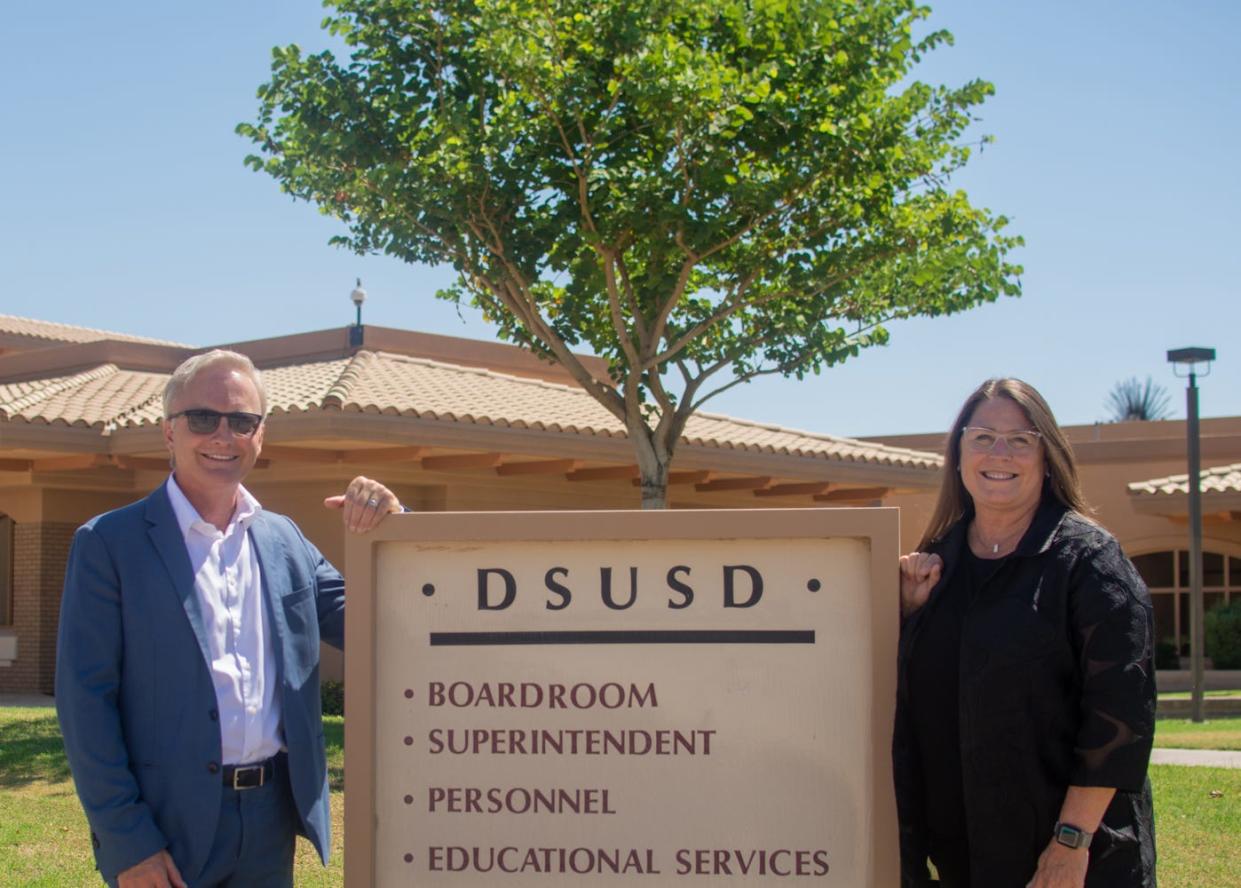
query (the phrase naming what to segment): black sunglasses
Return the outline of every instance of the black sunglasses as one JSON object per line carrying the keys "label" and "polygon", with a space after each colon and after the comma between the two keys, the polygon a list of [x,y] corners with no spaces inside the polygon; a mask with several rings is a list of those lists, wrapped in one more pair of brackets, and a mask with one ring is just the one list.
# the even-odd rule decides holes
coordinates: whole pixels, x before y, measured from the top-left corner
{"label": "black sunglasses", "polygon": [[262,415],[243,412],[230,412],[226,413],[204,408],[192,408],[168,415],[167,419],[171,421],[183,416],[187,419],[188,428],[195,434],[204,435],[214,433],[218,427],[221,416],[227,420],[230,431],[239,436],[248,437],[253,435],[263,420]]}

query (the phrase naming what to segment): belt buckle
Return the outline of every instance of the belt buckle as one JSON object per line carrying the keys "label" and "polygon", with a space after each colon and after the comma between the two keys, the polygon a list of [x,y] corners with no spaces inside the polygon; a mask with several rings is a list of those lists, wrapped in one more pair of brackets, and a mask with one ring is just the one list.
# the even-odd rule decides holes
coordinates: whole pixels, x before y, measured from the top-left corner
{"label": "belt buckle", "polygon": [[[236,767],[233,772],[232,789],[237,790],[262,787],[265,782],[265,773],[266,769],[264,764],[243,767]],[[251,782],[251,775],[257,775],[257,782]]]}

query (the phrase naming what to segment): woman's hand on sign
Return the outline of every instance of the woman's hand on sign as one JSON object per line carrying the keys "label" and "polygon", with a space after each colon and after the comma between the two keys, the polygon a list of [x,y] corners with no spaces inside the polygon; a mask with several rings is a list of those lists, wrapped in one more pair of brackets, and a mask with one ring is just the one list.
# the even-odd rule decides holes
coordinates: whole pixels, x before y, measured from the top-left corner
{"label": "woman's hand on sign", "polygon": [[939,555],[920,552],[914,552],[900,557],[900,578],[901,610],[903,618],[909,616],[925,604],[932,589],[941,577],[943,562]]}

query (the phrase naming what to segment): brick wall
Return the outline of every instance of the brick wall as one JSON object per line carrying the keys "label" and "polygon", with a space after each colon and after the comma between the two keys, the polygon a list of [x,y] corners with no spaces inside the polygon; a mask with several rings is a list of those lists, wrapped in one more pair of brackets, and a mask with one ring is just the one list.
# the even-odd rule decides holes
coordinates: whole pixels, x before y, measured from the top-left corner
{"label": "brick wall", "polygon": [[19,523],[14,526],[12,609],[12,629],[17,633],[18,657],[9,668],[0,668],[0,692],[50,693],[53,688],[58,617],[66,563],[72,538],[76,525],[69,523]]}

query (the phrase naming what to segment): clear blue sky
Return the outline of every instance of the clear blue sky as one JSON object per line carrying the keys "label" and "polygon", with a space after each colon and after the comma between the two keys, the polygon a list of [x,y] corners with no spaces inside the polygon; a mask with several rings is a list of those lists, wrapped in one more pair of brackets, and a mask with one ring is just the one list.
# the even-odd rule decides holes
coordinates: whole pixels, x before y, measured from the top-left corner
{"label": "clear blue sky", "polygon": [[[775,379],[744,386],[709,405],[714,411],[811,430],[853,435],[942,430],[967,392],[988,375],[1022,375],[1041,389],[1065,424],[1102,420],[1106,393],[1118,378],[1150,375],[1168,388],[1177,416],[1183,416],[1183,388],[1163,359],[1167,348],[1213,345],[1221,356],[1201,388],[1206,416],[1241,414],[1241,224],[1241,52],[1241,4],[1233,0],[1123,0],[1011,2],[992,0],[932,0],[934,24],[954,32],[956,45],[933,54],[919,70],[924,81],[954,83],[981,76],[997,85],[979,130],[997,138],[957,181],[978,204],[1008,215],[1026,240],[1024,296],[953,318],[897,324],[890,345],[803,383]],[[256,88],[269,75],[271,46],[296,42],[309,50],[327,46],[318,0],[222,0],[192,4],[131,0],[118,4],[70,1],[11,5],[0,28],[0,175],[4,184],[0,229],[0,312],[201,344],[341,326],[353,321],[349,293],[358,275],[371,295],[363,316],[368,323],[489,339],[483,322],[432,298],[449,273],[327,247],[339,224],[281,194],[274,180],[242,167],[250,145],[232,132],[237,122],[254,118]]]}

